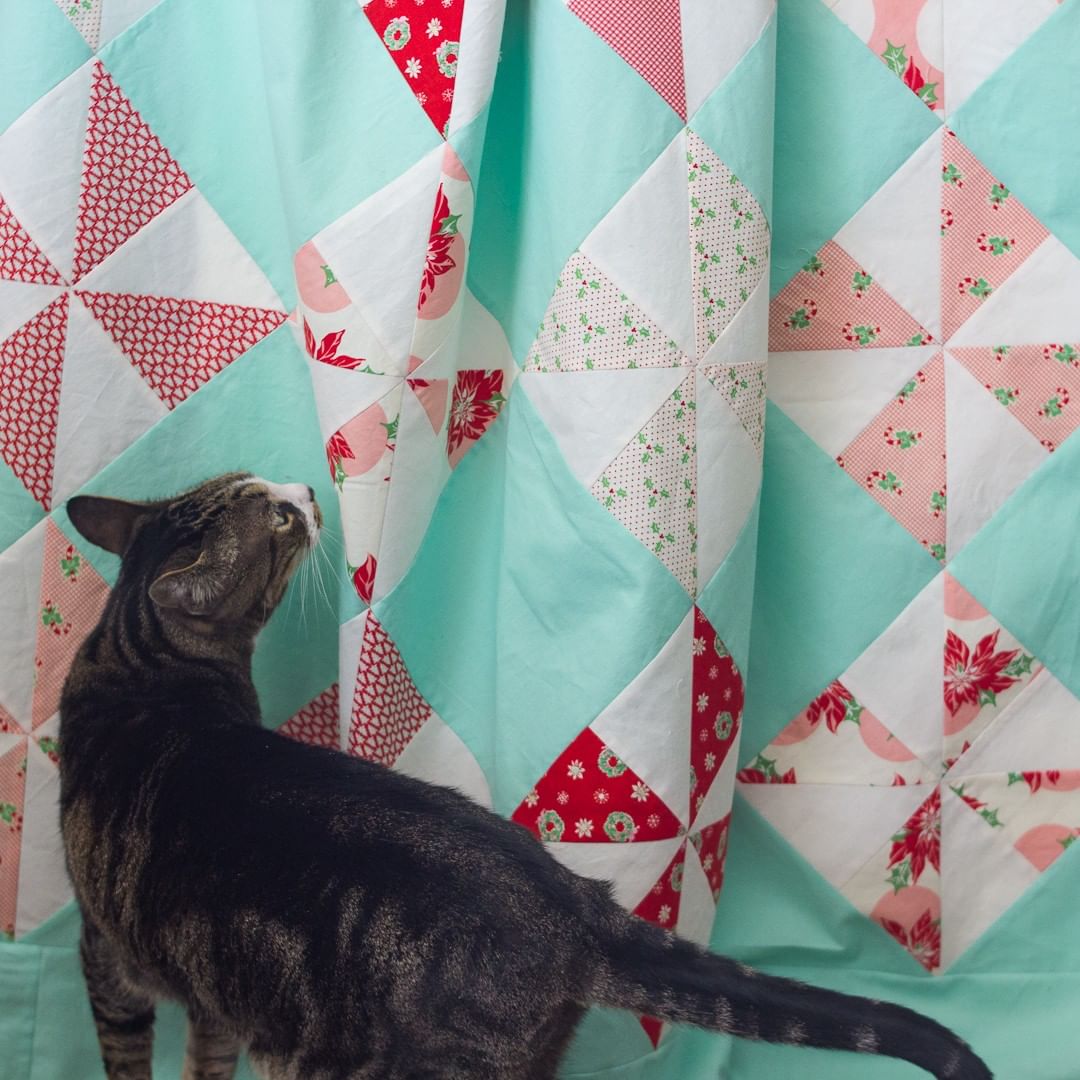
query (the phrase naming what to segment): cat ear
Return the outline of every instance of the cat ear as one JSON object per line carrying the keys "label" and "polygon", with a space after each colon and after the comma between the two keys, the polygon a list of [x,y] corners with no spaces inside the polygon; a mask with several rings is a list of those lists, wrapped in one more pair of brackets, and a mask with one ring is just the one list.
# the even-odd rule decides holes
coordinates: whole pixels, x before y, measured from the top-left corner
{"label": "cat ear", "polygon": [[194,616],[203,616],[211,613],[222,600],[227,589],[227,575],[211,567],[204,551],[191,565],[162,573],[150,586],[149,593],[152,600],[160,607],[178,609]]}
{"label": "cat ear", "polygon": [[147,504],[91,495],[77,495],[67,501],[66,509],[71,522],[82,536],[93,544],[117,555],[123,555],[131,539],[137,522],[149,509]]}

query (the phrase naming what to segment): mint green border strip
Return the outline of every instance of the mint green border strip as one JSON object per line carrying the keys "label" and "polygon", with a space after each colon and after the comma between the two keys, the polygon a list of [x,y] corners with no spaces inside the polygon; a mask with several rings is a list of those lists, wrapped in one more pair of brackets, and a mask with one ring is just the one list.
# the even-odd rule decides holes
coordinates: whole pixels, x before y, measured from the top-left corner
{"label": "mint green border strip", "polygon": [[0,7],[0,133],[35,102],[93,56],[85,41],[53,0],[6,0]]}
{"label": "mint green border strip", "polygon": [[1080,698],[1080,438],[1074,433],[1022,484],[1005,505],[953,559],[948,569],[1023,645],[1045,664],[1058,679]]}
{"label": "mint green border strip", "polygon": [[501,58],[489,112],[489,131],[478,181],[477,203],[468,274],[469,287],[503,326],[516,359],[523,360],[565,261],[601,218],[636,181],[682,127],[679,117],[625,61],[572,13],[562,2],[508,3]]}
{"label": "mint green border strip", "polygon": [[938,118],[819,0],[779,0],[779,30],[777,39],[773,241],[770,289],[774,296],[812,254],[816,253],[940,124]]}
{"label": "mint green border strip", "polygon": [[752,758],[793,716],[849,665],[893,620],[923,586],[941,570],[935,559],[890,515],[868,495],[777,406],[768,403],[755,588],[745,726],[739,750],[743,761]]}
{"label": "mint green border strip", "polygon": [[397,177],[442,141],[355,0],[320,0],[317,18],[306,4],[249,0],[164,0],[100,53],[103,61],[140,113],[265,272],[288,308],[296,302],[291,260],[296,249],[317,232]]}
{"label": "mint green border strip", "polygon": [[1061,4],[949,118],[950,127],[996,177],[1009,186],[1028,209],[1076,255],[1080,258],[1080,218],[1075,164],[1080,161],[1080,93],[1077,88],[1076,58],[1080,53],[1080,6],[1075,2]]}
{"label": "mint green border strip", "polygon": [[701,136],[748,188],[771,222],[773,194],[773,149],[775,106],[775,76],[777,27],[775,13],[767,22],[760,35],[732,70],[688,121],[689,128]]}
{"label": "mint green border strip", "polygon": [[500,417],[468,452],[445,487],[411,570],[373,610],[397,646],[421,694],[468,746],[493,784],[495,808],[504,814],[512,811],[560,751],[650,662],[690,609],[690,599],[660,561],[604,510],[573,475],[522,386],[517,385]]}

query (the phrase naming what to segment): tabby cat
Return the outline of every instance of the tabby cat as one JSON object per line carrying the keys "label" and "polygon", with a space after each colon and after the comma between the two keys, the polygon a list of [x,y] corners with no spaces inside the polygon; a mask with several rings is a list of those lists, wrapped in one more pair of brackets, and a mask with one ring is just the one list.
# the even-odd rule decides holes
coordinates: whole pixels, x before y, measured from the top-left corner
{"label": "tabby cat", "polygon": [[317,541],[322,519],[311,489],[236,473],[217,478],[175,498],[142,504],[80,495],[66,505],[71,520],[86,539],[123,557],[121,571],[99,624],[84,642],[67,678],[61,705],[61,821],[69,871],[83,918],[81,957],[107,1075],[112,1080],[150,1078],[155,1001],[180,1001],[190,1017],[184,1080],[231,1078],[240,1050],[270,1080],[550,1080],[584,1010],[595,1003],[755,1039],[903,1057],[942,1079],[985,1080],[992,1074],[951,1031],[909,1010],[756,973],[624,912],[604,884],[570,873],[530,834],[457,793],[335,751],[301,744],[263,729],[250,667],[255,638],[281,599],[291,574]]}

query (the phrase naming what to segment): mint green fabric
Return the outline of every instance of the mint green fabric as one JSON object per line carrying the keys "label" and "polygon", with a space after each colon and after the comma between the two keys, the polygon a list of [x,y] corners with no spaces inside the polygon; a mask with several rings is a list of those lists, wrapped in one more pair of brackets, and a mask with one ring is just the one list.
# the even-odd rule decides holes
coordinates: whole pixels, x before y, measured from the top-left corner
{"label": "mint green fabric", "polygon": [[775,295],[811,255],[815,254],[938,125],[932,115],[819,0],[780,0],[776,56],[776,105],[773,173],[774,179],[775,221],[770,290]]}
{"label": "mint green fabric", "polygon": [[[1080,1045],[1069,1019],[1080,1003],[1077,909],[1080,821],[1080,583],[1073,543],[1080,520],[1080,374],[1077,54],[1080,4],[921,4],[683,0],[322,0],[14,0],[0,6],[0,1080],[101,1080],[103,1073],[78,960],[79,923],[57,843],[56,687],[118,574],[118,559],[80,540],[63,506],[75,490],[133,498],[165,496],[228,469],[313,485],[325,519],[324,541],[257,642],[254,676],[268,727],[463,790],[533,833],[579,872],[611,879],[624,907],[763,970],[911,1006],[962,1032],[1004,1080],[1077,1080]],[[905,1079],[918,1071],[880,1058],[758,1045],[597,1008],[585,1016],[560,1075],[593,1080]],[[185,1018],[165,1004],[156,1027],[155,1076],[181,1075]]]}

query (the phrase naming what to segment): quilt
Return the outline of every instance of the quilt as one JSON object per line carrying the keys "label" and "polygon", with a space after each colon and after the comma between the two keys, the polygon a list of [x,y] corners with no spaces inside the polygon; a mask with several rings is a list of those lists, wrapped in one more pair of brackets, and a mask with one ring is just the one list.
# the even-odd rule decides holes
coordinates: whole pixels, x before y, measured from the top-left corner
{"label": "quilt", "polygon": [[[254,671],[268,726],[456,788],[517,822],[574,871],[610,881],[627,910],[763,969],[911,1005],[962,1031],[1002,1078],[1075,1079],[1080,1043],[1065,1017],[1080,1009],[1076,839],[1080,834],[1080,439],[1080,92],[1080,0],[514,0],[234,0],[13,0],[0,18],[0,1077],[21,1080],[102,1076],[76,954],[78,930],[57,834],[58,698],[67,667],[115,582],[118,560],[81,540],[63,510],[76,491],[149,498],[233,468],[314,486],[327,519],[325,538],[259,640]],[[564,1064],[566,1077],[909,1077],[916,1070],[893,1062],[746,1044],[624,1013],[591,1011]],[[161,1075],[179,1073],[184,1020],[166,1006],[155,1046]]]}

